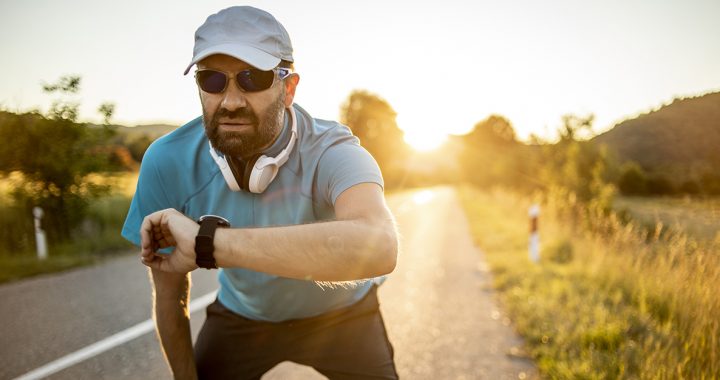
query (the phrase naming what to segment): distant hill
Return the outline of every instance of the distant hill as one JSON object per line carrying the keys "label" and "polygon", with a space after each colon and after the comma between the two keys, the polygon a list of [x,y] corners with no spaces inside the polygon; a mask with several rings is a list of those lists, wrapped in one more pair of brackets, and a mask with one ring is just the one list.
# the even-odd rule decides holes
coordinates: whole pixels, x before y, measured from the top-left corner
{"label": "distant hill", "polygon": [[[109,125],[116,133],[108,142],[122,152],[117,153],[119,162],[125,167],[131,170],[136,170],[137,165],[141,162],[143,156],[149,145],[158,138],[178,128],[178,126],[165,124],[151,124],[147,125],[139,125],[130,127],[119,125]],[[87,124],[92,128],[101,128],[103,125],[93,124]]]}
{"label": "distant hill", "polygon": [[633,160],[649,172],[660,173],[679,179],[686,179],[699,176],[709,172],[720,173],[720,91],[692,98],[677,99],[655,111],[619,123],[613,129],[594,138],[596,142],[606,145],[623,162]]}
{"label": "distant hill", "polygon": [[120,135],[125,135],[131,138],[137,137],[141,135],[145,135],[154,140],[155,139],[176,129],[179,127],[175,125],[161,124],[152,124],[148,125],[139,125],[130,127],[126,126],[118,125],[111,125]]}

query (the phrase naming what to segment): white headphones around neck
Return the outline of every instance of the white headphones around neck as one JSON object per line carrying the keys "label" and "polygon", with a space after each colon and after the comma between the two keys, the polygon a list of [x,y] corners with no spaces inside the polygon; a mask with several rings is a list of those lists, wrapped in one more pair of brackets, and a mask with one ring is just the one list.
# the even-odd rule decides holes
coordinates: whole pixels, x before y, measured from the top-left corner
{"label": "white headphones around neck", "polygon": [[225,180],[232,191],[239,191],[243,190],[258,194],[264,192],[276,176],[281,166],[286,163],[293,148],[297,137],[297,130],[295,110],[291,107],[287,107],[291,117],[291,135],[287,145],[276,157],[270,157],[260,154],[255,155],[246,162],[230,157],[229,161],[223,156],[219,156],[209,141],[209,150],[212,157],[218,165]]}

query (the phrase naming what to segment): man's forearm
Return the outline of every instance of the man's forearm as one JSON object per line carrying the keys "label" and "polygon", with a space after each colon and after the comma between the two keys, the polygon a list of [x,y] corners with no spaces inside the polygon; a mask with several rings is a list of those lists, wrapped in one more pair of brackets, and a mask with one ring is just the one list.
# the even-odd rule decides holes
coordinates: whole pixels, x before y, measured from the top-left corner
{"label": "man's forearm", "polygon": [[190,274],[164,273],[152,270],[152,274],[154,286],[154,316],[157,330],[165,357],[173,372],[175,379],[196,379],[196,369],[193,354],[188,311],[190,283]]}
{"label": "man's forearm", "polygon": [[286,277],[319,281],[345,281],[369,278],[389,273],[395,268],[397,253],[397,237],[392,219],[379,222],[368,222],[361,220],[342,220],[311,224],[268,228],[244,229],[221,229],[216,232],[215,245],[215,256],[219,267],[240,267]]}

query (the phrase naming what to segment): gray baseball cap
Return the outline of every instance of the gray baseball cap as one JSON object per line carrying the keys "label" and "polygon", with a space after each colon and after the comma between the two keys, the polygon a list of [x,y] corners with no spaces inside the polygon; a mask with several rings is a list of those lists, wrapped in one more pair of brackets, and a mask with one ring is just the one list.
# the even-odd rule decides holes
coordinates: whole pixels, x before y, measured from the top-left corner
{"label": "gray baseball cap", "polygon": [[234,57],[262,70],[270,70],[274,68],[283,60],[294,62],[292,55],[293,51],[289,35],[284,27],[268,12],[249,6],[234,6],[223,10],[208,17],[204,24],[199,27],[195,33],[195,42],[193,52],[193,57],[184,74],[188,73],[192,66],[208,56],[216,54],[222,54]]}

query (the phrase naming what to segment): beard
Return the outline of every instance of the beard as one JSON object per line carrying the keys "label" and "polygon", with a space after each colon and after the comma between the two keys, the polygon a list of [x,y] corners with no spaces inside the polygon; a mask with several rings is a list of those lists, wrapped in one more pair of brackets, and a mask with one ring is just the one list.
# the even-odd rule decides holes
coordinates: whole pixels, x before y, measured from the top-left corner
{"label": "beard", "polygon": [[[225,155],[246,158],[259,153],[270,145],[280,133],[284,120],[284,92],[272,103],[271,103],[260,119],[250,107],[245,107],[232,111],[220,107],[214,114],[210,114],[207,110],[203,109],[203,119],[207,135],[214,148]],[[233,120],[242,120],[252,125],[252,131],[224,131],[219,128],[219,122],[221,118]]]}

